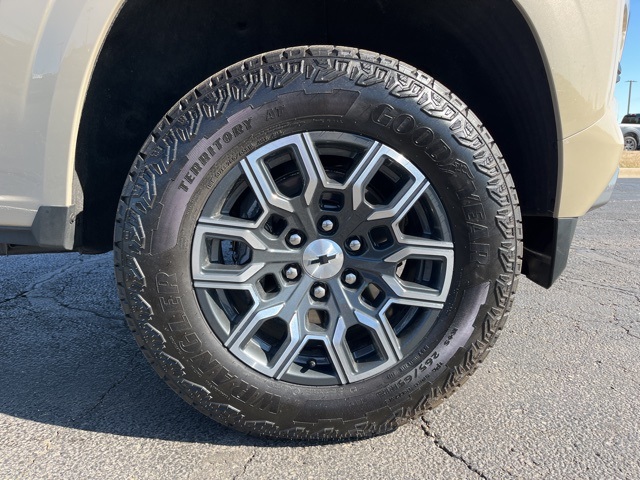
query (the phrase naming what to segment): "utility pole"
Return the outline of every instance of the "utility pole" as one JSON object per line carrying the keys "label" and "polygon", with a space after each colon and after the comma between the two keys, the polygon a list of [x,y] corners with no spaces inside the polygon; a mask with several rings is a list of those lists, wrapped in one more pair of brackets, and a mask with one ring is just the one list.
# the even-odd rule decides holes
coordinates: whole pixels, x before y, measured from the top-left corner
{"label": "utility pole", "polygon": [[629,83],[628,105],[627,108],[627,116],[630,112],[630,105],[632,88],[632,84],[637,82],[633,80],[628,80],[627,83]]}

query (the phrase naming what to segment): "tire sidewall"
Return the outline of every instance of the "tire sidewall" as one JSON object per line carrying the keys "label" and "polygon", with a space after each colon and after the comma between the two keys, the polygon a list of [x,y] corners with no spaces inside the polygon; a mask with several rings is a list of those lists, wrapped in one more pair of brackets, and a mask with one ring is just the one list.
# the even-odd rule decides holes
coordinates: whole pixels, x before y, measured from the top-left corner
{"label": "tire sidewall", "polygon": [[[215,86],[205,82],[173,109],[146,143],[134,167],[127,208],[122,215],[123,231],[121,238],[128,310],[139,338],[173,388],[208,415],[241,429],[256,432],[256,424],[271,425],[267,434],[303,426],[308,430],[321,424],[358,435],[374,424],[376,433],[396,426],[402,419],[428,407],[457,384],[474,359],[472,347],[488,342],[482,327],[488,315],[498,317],[509,296],[510,282],[516,270],[515,248],[504,241],[516,237],[513,209],[496,151],[477,119],[435,84],[397,72],[398,84],[409,81],[421,88],[421,95],[399,96],[384,81],[363,87],[346,74],[326,83],[300,76],[283,88],[261,88],[248,98],[230,98],[221,113],[214,110],[221,91],[233,92],[233,86],[261,71],[259,67]],[[432,184],[446,210],[454,241],[455,267],[449,296],[435,328],[415,351],[386,372],[363,381],[336,387],[310,387],[275,381],[252,370],[227,351],[206,322],[193,290],[190,264],[193,233],[204,204],[225,174],[250,152],[278,138],[297,133],[318,130],[358,133],[390,146],[418,166]]]}

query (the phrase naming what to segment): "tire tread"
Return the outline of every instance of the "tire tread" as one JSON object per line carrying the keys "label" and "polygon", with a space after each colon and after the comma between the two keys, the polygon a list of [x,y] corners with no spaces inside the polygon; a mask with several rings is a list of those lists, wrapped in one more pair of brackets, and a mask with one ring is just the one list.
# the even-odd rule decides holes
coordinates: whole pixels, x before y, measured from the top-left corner
{"label": "tire tread", "polygon": [[[473,112],[448,89],[428,75],[396,59],[371,51],[328,45],[307,47],[303,46],[264,53],[234,64],[215,74],[196,87],[174,106],[155,128],[134,162],[120,198],[114,232],[114,261],[118,291],[128,326],[146,358],[155,370],[179,396],[209,417],[249,434],[292,439],[336,440],[377,435],[393,430],[413,417],[436,407],[457,390],[482,363],[500,335],[512,307],[522,263],[522,220],[515,186],[507,165],[493,139]],[[155,148],[162,137],[170,137],[179,142],[179,136],[171,133],[173,128],[182,127],[181,120],[199,102],[210,95],[219,102],[215,107],[215,115],[221,115],[229,96],[240,102],[249,99],[261,88],[278,88],[282,79],[294,74],[303,74],[314,82],[328,82],[348,74],[360,80],[359,87],[381,78],[390,94],[421,98],[425,91],[439,96],[455,114],[450,120],[438,115],[451,125],[462,115],[488,148],[497,165],[490,179],[506,198],[506,206],[488,192],[499,207],[506,209],[507,223],[513,225],[512,231],[502,231],[504,248],[513,253],[510,264],[492,288],[498,305],[486,314],[480,327],[482,334],[461,353],[464,359],[459,365],[446,365],[449,372],[441,387],[433,388],[412,406],[388,412],[386,420],[373,422],[365,418],[354,426],[349,426],[340,419],[324,420],[284,430],[268,420],[247,421],[242,413],[231,405],[212,401],[205,387],[180,377],[177,359],[165,358],[165,362],[161,361],[165,339],[152,333],[150,321],[153,312],[146,311],[139,295],[146,281],[142,272],[137,270],[129,251],[140,252],[147,248],[146,236],[139,217],[155,202],[157,193],[152,184],[158,176],[170,171],[174,158],[171,144],[167,143],[166,158],[157,158]],[[294,61],[305,67],[298,72],[292,71]]]}

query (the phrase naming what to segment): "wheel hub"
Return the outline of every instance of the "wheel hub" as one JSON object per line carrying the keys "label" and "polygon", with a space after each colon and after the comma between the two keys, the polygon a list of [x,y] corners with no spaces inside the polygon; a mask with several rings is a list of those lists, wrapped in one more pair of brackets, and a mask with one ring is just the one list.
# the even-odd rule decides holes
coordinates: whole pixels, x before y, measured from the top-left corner
{"label": "wheel hub", "polygon": [[339,274],[342,268],[344,261],[344,255],[341,248],[334,241],[327,239],[319,239],[310,243],[303,253],[303,267],[306,273],[315,279],[326,280]]}

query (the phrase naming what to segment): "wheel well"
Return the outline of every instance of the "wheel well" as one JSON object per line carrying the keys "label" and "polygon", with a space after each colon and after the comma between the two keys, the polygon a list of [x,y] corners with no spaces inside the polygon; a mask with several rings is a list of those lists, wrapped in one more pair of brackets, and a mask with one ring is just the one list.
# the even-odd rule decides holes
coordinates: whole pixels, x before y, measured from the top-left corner
{"label": "wheel well", "polygon": [[[76,168],[84,194],[84,209],[78,220],[82,229],[80,250],[89,251],[111,250],[113,223],[121,188],[137,151],[163,114],[188,91],[209,75],[239,60],[264,51],[302,44],[338,44],[376,51],[398,58],[432,75],[461,97],[482,120],[504,154],[515,181],[525,219],[525,246],[527,241],[527,217],[551,217],[554,208],[558,166],[557,133],[553,101],[543,60],[527,23],[511,0],[435,0],[428,2],[421,0],[326,0],[322,2],[303,0],[281,0],[270,2],[192,0],[188,2],[169,0],[135,0],[126,3],[112,26],[95,67],[85,104],[78,138]],[[543,231],[535,234],[546,238]]]}

